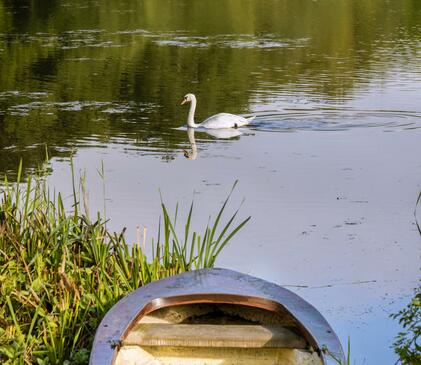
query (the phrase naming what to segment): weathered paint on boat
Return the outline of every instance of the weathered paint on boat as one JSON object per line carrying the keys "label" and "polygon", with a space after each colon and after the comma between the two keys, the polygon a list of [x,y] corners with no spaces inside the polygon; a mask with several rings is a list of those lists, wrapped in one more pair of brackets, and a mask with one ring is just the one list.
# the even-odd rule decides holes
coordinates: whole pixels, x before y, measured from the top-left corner
{"label": "weathered paint on boat", "polygon": [[[118,302],[106,315],[98,328],[95,338],[89,365],[149,364],[183,364],[187,365],[210,364],[310,364],[332,365],[337,363],[321,349],[326,348],[339,359],[345,359],[340,342],[333,330],[321,314],[312,306],[297,295],[286,289],[277,285],[251,276],[224,269],[208,269],[188,272],[154,282],[138,289]],[[195,328],[196,334],[185,339],[174,337],[180,329],[180,323],[190,315],[205,315],[214,308],[244,320],[251,316],[266,318],[260,321],[265,329],[272,320],[267,317],[271,314],[277,318],[275,322],[285,321],[286,328],[291,327],[305,340],[307,349],[303,351],[301,345],[286,345],[300,340],[292,338],[293,334],[280,334],[270,328],[272,338],[285,336],[281,350],[278,345],[271,346],[269,341],[258,340],[260,335],[263,340],[265,334],[259,326],[255,326],[255,335],[248,335],[240,324],[235,335],[226,334],[224,339],[219,338],[214,334],[216,325],[202,324]],[[161,327],[162,332],[167,327],[172,337],[168,334],[154,340],[152,332],[160,328],[158,324],[148,327],[146,323],[175,323],[177,326]],[[232,340],[241,335],[237,333],[244,333],[244,338],[240,344]],[[176,313],[177,320],[172,319],[168,311]],[[201,328],[204,335],[198,336]],[[236,330],[231,325],[229,330]],[[137,357],[144,360],[135,361]]]}

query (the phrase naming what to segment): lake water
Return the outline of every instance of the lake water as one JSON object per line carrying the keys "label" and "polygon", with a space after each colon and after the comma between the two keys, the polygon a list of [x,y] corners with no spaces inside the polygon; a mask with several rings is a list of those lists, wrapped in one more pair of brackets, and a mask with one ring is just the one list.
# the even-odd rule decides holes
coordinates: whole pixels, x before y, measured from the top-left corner
{"label": "lake water", "polygon": [[[197,207],[193,224],[197,230],[215,213],[236,179],[240,180],[229,208],[233,210],[245,199],[240,211],[243,217],[251,215],[253,220],[237,235],[218,261],[219,266],[242,271],[289,287],[317,307],[337,331],[344,345],[351,338],[352,357],[357,365],[395,364],[396,359],[390,346],[400,327],[388,316],[408,303],[419,280],[420,238],[414,222],[414,207],[421,185],[421,1],[417,0],[326,0],[322,1],[254,0],[55,1],[0,0],[0,173],[13,178],[22,157],[26,174],[44,162],[47,148],[51,172],[49,184],[68,195],[70,191],[69,157],[73,153],[76,170],[87,175],[91,210],[105,210],[113,230],[126,226],[129,239],[136,239],[136,227],[147,227],[148,236],[155,236],[160,210],[159,188],[170,208],[179,202],[185,213],[193,196]],[[188,132],[184,127],[188,109],[179,105],[184,94],[194,92],[198,99],[197,120],[222,111],[257,117],[249,127],[222,133]],[[98,171],[105,164],[105,192]]]}

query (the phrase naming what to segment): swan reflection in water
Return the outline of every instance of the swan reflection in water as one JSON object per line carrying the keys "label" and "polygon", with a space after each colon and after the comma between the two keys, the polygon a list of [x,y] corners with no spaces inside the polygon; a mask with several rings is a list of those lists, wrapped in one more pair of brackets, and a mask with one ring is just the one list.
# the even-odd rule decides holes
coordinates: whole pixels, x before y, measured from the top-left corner
{"label": "swan reflection in water", "polygon": [[[229,139],[233,138],[238,137],[243,134],[239,129],[210,129],[202,130],[200,129],[196,132],[203,132],[209,135],[218,139]],[[191,160],[195,160],[198,156],[198,152],[196,143],[195,138],[195,128],[187,127],[187,134],[189,141],[191,149],[190,151],[186,150],[183,150],[184,155],[187,159]]]}

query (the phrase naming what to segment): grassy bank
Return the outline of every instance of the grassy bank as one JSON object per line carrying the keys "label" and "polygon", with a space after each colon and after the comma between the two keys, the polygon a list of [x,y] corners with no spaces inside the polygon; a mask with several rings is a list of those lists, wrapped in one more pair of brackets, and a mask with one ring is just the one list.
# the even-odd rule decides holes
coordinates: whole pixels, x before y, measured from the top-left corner
{"label": "grassy bank", "polygon": [[[172,218],[163,202],[160,232],[155,242],[127,244],[124,231],[118,233],[110,232],[99,213],[93,220],[84,209],[84,202],[79,199],[77,184],[73,183],[73,206],[70,212],[65,209],[61,195],[50,192],[42,175],[29,176],[26,185],[5,183],[0,196],[0,364],[87,364],[95,330],[102,318],[114,303],[133,290],[152,281],[188,270],[212,267],[218,255],[228,242],[247,222],[249,218],[234,226],[238,210],[222,225],[222,218],[229,196],[221,208],[214,221],[209,224],[202,233],[192,232],[191,223],[194,214],[192,203],[181,236],[177,234],[175,224],[177,212]],[[148,244],[152,254],[147,256],[144,249]]]}

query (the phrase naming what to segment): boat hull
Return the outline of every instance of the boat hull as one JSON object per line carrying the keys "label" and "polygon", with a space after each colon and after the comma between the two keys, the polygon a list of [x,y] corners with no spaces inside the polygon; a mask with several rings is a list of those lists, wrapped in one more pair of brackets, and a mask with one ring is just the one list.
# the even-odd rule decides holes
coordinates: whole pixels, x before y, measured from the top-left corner
{"label": "boat hull", "polygon": [[[135,353],[143,352],[143,359],[139,358],[131,364],[177,364],[178,360],[185,364],[237,364],[228,358],[239,359],[246,365],[249,357],[248,352],[256,352],[262,357],[261,361],[265,361],[265,354],[272,354],[271,364],[318,364],[311,359],[316,355],[320,364],[336,364],[336,362],[322,350],[326,348],[339,359],[344,359],[342,347],[334,331],[320,313],[312,306],[297,295],[282,287],[254,277],[226,269],[208,269],[188,272],[151,283],[138,289],[118,302],[106,315],[98,328],[95,338],[90,360],[90,365],[113,365],[121,363],[123,356],[136,357]],[[125,341],[140,323],[149,321],[153,317],[159,317],[156,313],[188,307],[188,313],[202,306],[218,306],[218,311],[230,311],[229,306],[243,309],[239,317],[248,317],[244,313],[259,311],[276,317],[278,322],[284,320],[291,321],[293,330],[298,333],[307,342],[307,349],[271,349],[263,347],[258,350],[232,347],[221,347],[216,350],[211,347],[177,346],[177,351],[168,344],[151,348],[147,346],[129,346]],[[165,317],[156,320],[174,324],[183,322],[172,321]],[[285,360],[273,361],[274,356],[284,356]],[[259,321],[264,325],[268,323],[266,319]],[[242,318],[243,321],[253,321],[249,318]],[[204,361],[210,356],[213,362]]]}

